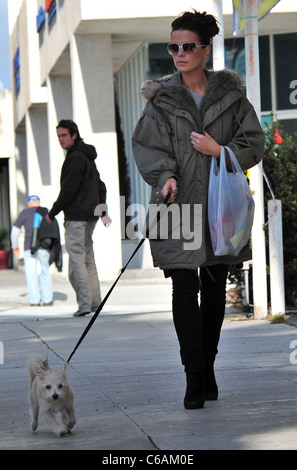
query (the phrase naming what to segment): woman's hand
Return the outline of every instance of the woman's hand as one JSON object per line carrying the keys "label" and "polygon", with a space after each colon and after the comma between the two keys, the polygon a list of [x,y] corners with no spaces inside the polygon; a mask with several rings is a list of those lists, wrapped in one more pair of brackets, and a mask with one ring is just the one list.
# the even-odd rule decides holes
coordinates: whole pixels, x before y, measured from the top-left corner
{"label": "woman's hand", "polygon": [[165,183],[161,191],[161,193],[164,199],[165,199],[168,193],[171,193],[171,195],[168,201],[168,203],[173,203],[176,196],[178,192],[177,186],[177,182],[175,178],[169,178]]}
{"label": "woman's hand", "polygon": [[196,150],[204,154],[213,156],[219,159],[221,151],[221,146],[205,131],[204,130],[204,134],[199,134],[195,132],[191,132],[191,142],[195,150]]}

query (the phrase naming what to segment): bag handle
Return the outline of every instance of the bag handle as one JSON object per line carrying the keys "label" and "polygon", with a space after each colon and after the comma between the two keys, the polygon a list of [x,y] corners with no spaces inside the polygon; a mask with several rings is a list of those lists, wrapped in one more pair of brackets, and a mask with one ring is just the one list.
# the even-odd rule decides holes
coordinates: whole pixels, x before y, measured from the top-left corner
{"label": "bag handle", "polygon": [[[239,163],[236,156],[231,148],[227,146],[222,146],[222,148],[221,155],[223,150],[224,154],[224,162],[225,160],[225,150],[227,150],[228,151],[231,162],[235,169],[238,174],[244,173],[243,172]],[[226,167],[226,162],[225,165]]]}
{"label": "bag handle", "polygon": [[221,170],[223,171],[227,171],[226,159],[225,150],[227,150],[229,154],[231,162],[233,166],[232,168],[232,173],[233,171],[233,167],[234,167],[237,173],[241,172],[242,171],[237,159],[233,151],[227,146],[225,146],[221,145],[220,160],[220,166],[218,163],[218,158],[212,156],[210,172],[214,172],[216,176],[217,174],[218,176],[219,168],[223,169]]}

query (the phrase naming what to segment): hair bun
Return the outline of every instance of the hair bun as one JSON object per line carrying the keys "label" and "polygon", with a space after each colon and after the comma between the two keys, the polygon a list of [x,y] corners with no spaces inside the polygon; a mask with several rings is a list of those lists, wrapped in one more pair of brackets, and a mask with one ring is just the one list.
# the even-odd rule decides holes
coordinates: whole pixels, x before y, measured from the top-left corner
{"label": "hair bun", "polygon": [[213,15],[209,14],[205,11],[201,13],[193,9],[193,12],[185,12],[175,19],[172,23],[172,32],[176,30],[189,30],[195,32],[200,39],[202,44],[207,45],[211,43],[212,38],[218,34],[220,30],[218,25],[218,21]]}
{"label": "hair bun", "polygon": [[220,30],[218,25],[218,21],[217,20],[213,15],[209,14],[205,11],[203,13],[197,12],[196,9],[194,15],[198,15],[199,18],[200,16],[201,28],[207,29],[210,37],[213,37],[218,34]]}

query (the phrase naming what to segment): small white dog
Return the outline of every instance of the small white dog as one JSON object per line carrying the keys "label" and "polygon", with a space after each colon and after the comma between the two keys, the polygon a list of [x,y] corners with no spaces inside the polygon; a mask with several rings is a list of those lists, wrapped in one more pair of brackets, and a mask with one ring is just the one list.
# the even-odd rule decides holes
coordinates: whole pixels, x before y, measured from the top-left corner
{"label": "small white dog", "polygon": [[[36,358],[29,362],[29,372],[31,377],[31,381],[28,399],[30,406],[32,417],[31,429],[34,431],[38,428],[38,422],[39,408],[45,423],[51,427],[56,434],[60,437],[64,436],[70,433],[76,422],[74,407],[74,395],[66,376],[66,365],[62,371],[49,368],[47,357],[44,358]],[[61,413],[62,423],[58,422],[55,417],[55,413]]]}

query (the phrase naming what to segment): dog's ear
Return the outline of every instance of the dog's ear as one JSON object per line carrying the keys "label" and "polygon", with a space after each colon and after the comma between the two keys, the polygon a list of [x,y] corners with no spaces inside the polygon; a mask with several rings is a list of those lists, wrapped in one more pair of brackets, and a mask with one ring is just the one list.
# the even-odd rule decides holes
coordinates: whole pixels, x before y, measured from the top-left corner
{"label": "dog's ear", "polygon": [[43,376],[45,371],[45,370],[49,369],[48,359],[49,358],[45,357],[41,359],[39,364],[37,365],[36,372],[38,376]]}
{"label": "dog's ear", "polygon": [[29,361],[28,366],[29,370],[32,380],[33,380],[35,375],[39,376],[37,377],[41,377],[43,376],[45,371],[49,369],[48,361],[46,356],[38,356],[33,359]]}
{"label": "dog's ear", "polygon": [[41,379],[45,378],[44,377],[45,368],[44,368],[41,363],[40,365],[35,366],[35,372],[37,376]]}
{"label": "dog's ear", "polygon": [[43,378],[44,376],[44,372],[49,369],[48,359],[47,356],[40,359],[36,366],[36,373],[39,378]]}
{"label": "dog's ear", "polygon": [[41,367],[44,371],[45,370],[49,368],[48,359],[47,357],[46,357],[42,359],[41,362]]}

